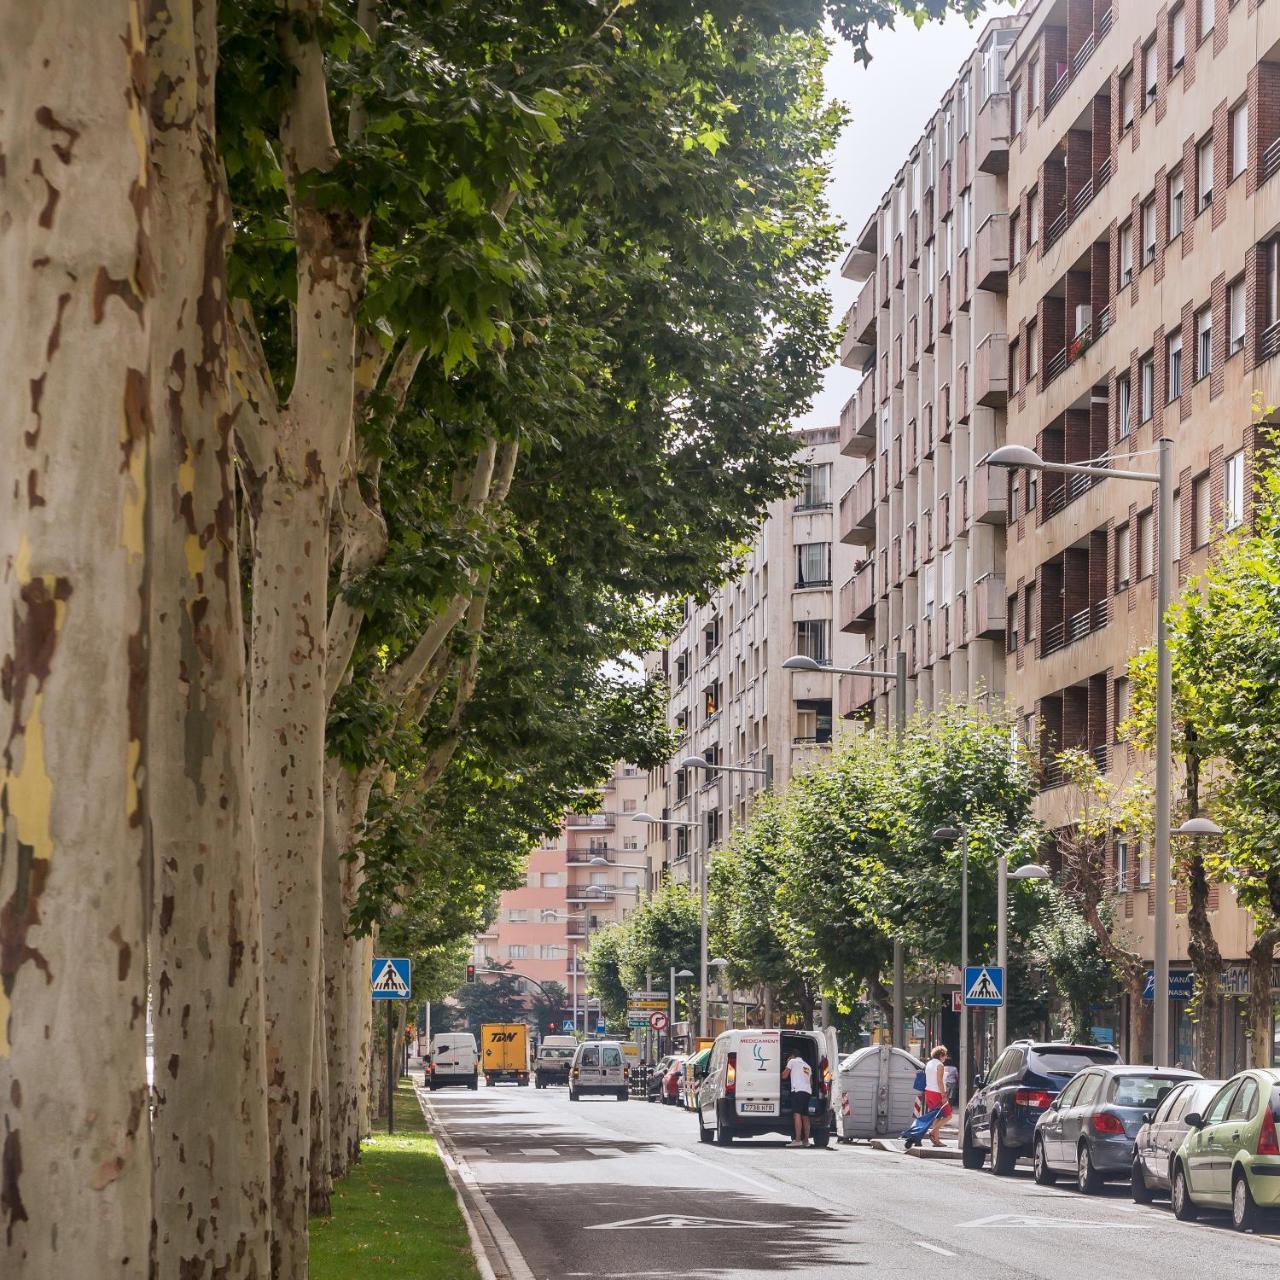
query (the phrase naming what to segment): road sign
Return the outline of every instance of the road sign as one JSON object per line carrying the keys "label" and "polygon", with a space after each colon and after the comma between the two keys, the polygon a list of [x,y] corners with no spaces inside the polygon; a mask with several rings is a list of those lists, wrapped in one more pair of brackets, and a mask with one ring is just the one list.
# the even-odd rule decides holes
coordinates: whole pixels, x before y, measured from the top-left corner
{"label": "road sign", "polygon": [[1001,966],[984,965],[982,966],[970,966],[965,969],[963,989],[965,993],[964,1002],[968,1007],[1001,1007],[1004,1003],[1004,970]]}
{"label": "road sign", "polygon": [[576,1023],[572,1020],[564,1020],[562,1024],[562,1031],[565,1033],[574,1033],[576,1030]]}
{"label": "road sign", "polygon": [[627,1024],[629,1029],[644,1029],[650,1026],[647,1016],[642,1015],[637,1017],[628,1017]]}
{"label": "road sign", "polygon": [[605,1021],[599,1021],[596,1025],[596,1034],[605,1034],[607,1029]]}
{"label": "road sign", "polygon": [[376,1000],[406,1000],[410,998],[411,982],[411,961],[407,958],[397,958],[375,957],[372,962],[371,975],[372,998]]}
{"label": "road sign", "polygon": [[666,1030],[669,1024],[669,1019],[667,1013],[660,1011],[656,1011],[651,1013],[648,1019],[648,1025],[652,1030],[660,1032]]}
{"label": "road sign", "polygon": [[[1181,1001],[1190,1000],[1194,993],[1194,972],[1190,970],[1174,970],[1169,973],[1169,999]],[[1142,998],[1149,1001],[1153,998],[1154,986],[1154,970],[1148,969],[1145,976],[1145,984]]]}
{"label": "road sign", "polygon": [[629,998],[628,1003],[629,1010],[646,1011],[665,1010],[668,1006],[667,996],[648,996],[642,995]]}

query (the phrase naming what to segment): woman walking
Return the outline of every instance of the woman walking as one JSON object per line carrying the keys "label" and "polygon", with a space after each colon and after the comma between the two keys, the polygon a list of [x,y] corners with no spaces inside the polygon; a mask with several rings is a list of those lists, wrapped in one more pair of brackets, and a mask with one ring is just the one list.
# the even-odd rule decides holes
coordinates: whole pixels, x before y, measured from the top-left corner
{"label": "woman walking", "polygon": [[928,1134],[932,1146],[939,1147],[944,1145],[938,1135],[944,1123],[952,1114],[946,1087],[946,1061],[949,1053],[944,1045],[938,1045],[933,1051],[925,1066],[925,1083],[924,1102],[925,1114],[937,1110],[938,1114]]}

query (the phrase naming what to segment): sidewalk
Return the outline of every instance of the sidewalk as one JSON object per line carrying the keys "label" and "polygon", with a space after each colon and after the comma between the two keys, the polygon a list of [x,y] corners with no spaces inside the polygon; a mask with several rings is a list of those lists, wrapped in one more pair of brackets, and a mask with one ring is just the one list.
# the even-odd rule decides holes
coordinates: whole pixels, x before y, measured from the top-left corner
{"label": "sidewalk", "polygon": [[411,1080],[400,1080],[395,1099],[396,1134],[376,1133],[363,1144],[361,1158],[349,1175],[334,1187],[331,1218],[311,1221],[310,1280],[369,1280],[373,1277],[395,1276],[397,1280],[480,1280],[467,1229],[434,1139],[430,1135]]}

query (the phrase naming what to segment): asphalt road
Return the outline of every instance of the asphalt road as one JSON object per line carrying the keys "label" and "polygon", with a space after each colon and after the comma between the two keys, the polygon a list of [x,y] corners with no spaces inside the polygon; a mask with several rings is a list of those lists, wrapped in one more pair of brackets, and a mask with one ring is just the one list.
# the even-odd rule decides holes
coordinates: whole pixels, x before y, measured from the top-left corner
{"label": "asphalt road", "polygon": [[565,1090],[500,1087],[471,1092],[445,1090],[426,1096],[462,1168],[497,1216],[536,1280],[576,1280],[587,1277],[682,1277],[686,1280],[749,1280],[763,1276],[838,1277],[860,1269],[875,1277],[938,1275],[950,1280],[1088,1280],[1108,1274],[1131,1280],[1275,1277],[1280,1266],[1280,1222],[1270,1235],[1238,1235],[1224,1215],[1209,1215],[1198,1224],[1178,1224],[1164,1202],[1147,1209],[1132,1204],[1127,1186],[1112,1185],[1098,1198],[1033,1184],[1028,1164],[1010,1179],[963,1170],[957,1161],[923,1160],[855,1145],[789,1150],[780,1139],[752,1139],[724,1148],[699,1144],[693,1114],[653,1104],[592,1099],[570,1104]]}

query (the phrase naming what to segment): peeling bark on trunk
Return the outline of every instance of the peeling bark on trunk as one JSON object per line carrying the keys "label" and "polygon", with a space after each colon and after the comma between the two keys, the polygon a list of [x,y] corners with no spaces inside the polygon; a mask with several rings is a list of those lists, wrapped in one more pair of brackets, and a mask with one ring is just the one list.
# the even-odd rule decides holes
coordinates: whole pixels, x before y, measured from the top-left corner
{"label": "peeling bark on trunk", "polygon": [[148,401],[150,263],[143,26],[138,0],[45,1],[0,6],[5,81],[0,110],[0,272],[7,303],[0,325],[0,485],[0,1005],[0,1273],[8,1280],[86,1277],[140,1280],[147,1276],[151,1213],[151,1158],[145,1071],[146,825],[140,791],[145,748],[147,582],[145,573],[146,475],[152,430]]}
{"label": "peeling bark on trunk", "polygon": [[318,982],[316,989],[316,1012],[314,1020],[313,1073],[311,1100],[311,1134],[309,1210],[312,1216],[329,1217],[333,1181],[331,1169],[328,1114],[329,1076],[326,1042],[326,1020],[323,982]]}
{"label": "peeling bark on trunk", "polygon": [[1126,985],[1130,1011],[1127,1062],[1134,1064],[1144,1063],[1150,1060],[1152,1044],[1152,1004],[1142,998],[1145,987],[1145,973],[1140,969],[1130,977]]}
{"label": "peeling bark on trunk", "polygon": [[349,1004],[349,1010],[355,1029],[356,1056],[354,1066],[357,1083],[355,1129],[356,1147],[352,1157],[353,1164],[359,1157],[359,1143],[369,1136],[372,1128],[371,1099],[369,1088],[369,1066],[373,1052],[373,1003],[370,995],[368,978],[376,948],[376,934],[357,939],[356,962],[351,972],[352,994]]}
{"label": "peeling bark on trunk", "polygon": [[[1204,857],[1194,849],[1195,841],[1185,860],[1185,875],[1188,892],[1188,955],[1197,978],[1197,1017],[1194,1027],[1195,1069],[1207,1078],[1218,1078],[1219,1040],[1222,1004],[1221,976],[1223,967],[1222,956],[1212,925],[1208,904],[1210,886]],[[1198,738],[1193,727],[1189,726],[1184,730],[1187,743],[1186,790],[1188,817],[1200,816],[1200,759],[1195,748]],[[1169,904],[1156,903],[1157,910],[1169,910]]]}
{"label": "peeling bark on trunk", "polygon": [[346,1126],[354,1121],[354,1083],[351,1076],[355,1047],[348,1019],[349,982],[348,967],[352,961],[353,944],[347,933],[343,886],[347,866],[341,856],[346,844],[345,830],[350,776],[331,758],[325,764],[325,821],[323,858],[324,1000],[328,1098],[326,1108],[331,1178],[341,1178],[347,1172],[351,1152]]}
{"label": "peeling bark on trunk", "polygon": [[1255,1067],[1271,1067],[1273,1048],[1273,997],[1271,987],[1276,945],[1280,940],[1280,928],[1274,926],[1264,930],[1255,941],[1248,953],[1249,989],[1247,1022],[1250,1046],[1249,1050],[1250,1064]]}
{"label": "peeling bark on trunk", "polygon": [[157,431],[151,461],[148,543],[151,579],[147,802],[153,848],[150,957],[156,1071],[153,1115],[155,1219],[152,1276],[199,1280],[265,1277],[269,1270],[270,1222],[259,909],[247,764],[246,671],[229,409],[225,260],[229,213],[214,141],[213,81],[216,52],[214,9],[185,0],[153,4],[148,33],[157,299],[153,311],[152,409]]}

